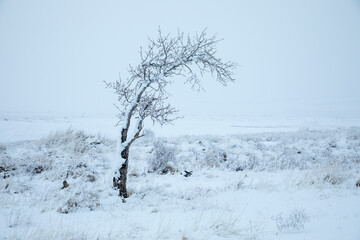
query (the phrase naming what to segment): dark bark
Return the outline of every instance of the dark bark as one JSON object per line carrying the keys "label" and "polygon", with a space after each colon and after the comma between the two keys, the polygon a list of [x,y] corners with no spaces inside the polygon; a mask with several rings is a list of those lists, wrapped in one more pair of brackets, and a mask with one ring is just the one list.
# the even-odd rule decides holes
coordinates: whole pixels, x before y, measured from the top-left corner
{"label": "dark bark", "polygon": [[114,187],[118,188],[119,192],[119,196],[126,198],[128,197],[127,189],[126,185],[127,181],[128,161],[129,153],[129,148],[127,147],[121,152],[121,156],[124,161],[124,162],[119,170],[119,177],[114,177],[113,179],[113,183]]}
{"label": "dark bark", "polygon": [[[137,131],[135,135],[121,153],[121,157],[124,162],[119,170],[119,175],[113,178],[113,186],[119,189],[119,196],[125,198],[129,197],[128,192],[127,194],[127,189],[126,185],[127,181],[128,161],[129,157],[129,149],[132,143],[137,139],[141,137],[140,132],[142,131],[142,127],[143,119],[141,119],[138,124],[137,129]],[[127,137],[127,129],[122,129],[121,136],[121,140],[123,144],[126,141]]]}
{"label": "dark bark", "polygon": [[121,141],[122,143],[126,141],[127,137],[127,131],[128,129],[127,128],[123,128],[121,132]]}

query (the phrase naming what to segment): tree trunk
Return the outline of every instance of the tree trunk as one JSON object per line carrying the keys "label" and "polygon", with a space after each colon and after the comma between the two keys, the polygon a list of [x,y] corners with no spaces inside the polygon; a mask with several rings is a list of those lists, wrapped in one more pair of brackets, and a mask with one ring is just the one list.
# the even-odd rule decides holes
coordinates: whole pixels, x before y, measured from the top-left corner
{"label": "tree trunk", "polygon": [[113,185],[119,189],[119,196],[126,198],[128,197],[127,189],[126,185],[127,181],[128,161],[129,153],[129,149],[127,146],[121,153],[121,157],[123,158],[124,162],[119,170],[119,176],[114,177],[113,180]]}

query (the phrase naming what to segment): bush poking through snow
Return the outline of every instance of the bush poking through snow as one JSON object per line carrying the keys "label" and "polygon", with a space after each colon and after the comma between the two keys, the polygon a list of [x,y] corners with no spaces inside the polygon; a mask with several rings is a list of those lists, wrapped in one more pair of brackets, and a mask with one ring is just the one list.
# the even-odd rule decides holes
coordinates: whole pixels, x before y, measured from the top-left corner
{"label": "bush poking through snow", "polygon": [[58,212],[67,214],[75,211],[81,208],[87,208],[91,211],[100,206],[99,200],[99,196],[97,193],[87,190],[83,191],[80,191],[76,192],[73,196],[69,197],[64,205],[58,209]]}
{"label": "bush poking through snow", "polygon": [[92,210],[99,206],[98,193],[103,190],[102,182],[98,180],[109,171],[111,164],[111,160],[107,154],[115,149],[115,144],[111,141],[100,135],[93,135],[71,129],[64,131],[59,131],[37,141],[27,141],[15,143],[10,143],[6,145],[0,145],[0,195],[11,194],[24,194],[33,196],[27,200],[35,203],[40,202],[44,202],[44,209],[59,209],[59,212],[66,213],[73,212],[83,208]]}
{"label": "bush poking through snow", "polygon": [[272,218],[275,222],[277,226],[278,231],[281,232],[285,230],[288,231],[300,231],[304,229],[305,223],[308,223],[310,219],[309,220],[309,216],[305,213],[303,209],[296,209],[291,212],[291,213],[287,215],[283,215],[283,213],[281,213],[276,216]]}
{"label": "bush poking through snow", "polygon": [[154,156],[149,162],[149,171],[152,172],[156,172],[159,174],[166,174],[170,172],[173,173],[175,172],[174,164],[175,160],[175,147],[172,146],[168,144],[165,140],[159,139],[153,142],[153,150]]}
{"label": "bush poking through snow", "polygon": [[356,183],[356,187],[360,187],[360,178]]}
{"label": "bush poking through snow", "polygon": [[[100,135],[89,135],[79,130],[75,130],[70,128],[65,131],[58,131],[49,135],[49,136],[41,140],[42,144],[42,148],[48,149],[52,149],[55,151],[59,148],[65,150],[69,153],[76,155],[82,155],[86,152],[88,152],[95,148],[99,145],[108,145],[108,141],[104,137]],[[53,155],[55,152],[48,152],[49,156]]]}
{"label": "bush poking through snow", "polygon": [[343,182],[343,179],[335,175],[329,174],[328,174],[324,177],[323,181],[324,179],[324,182],[327,182],[333,185],[337,185]]}

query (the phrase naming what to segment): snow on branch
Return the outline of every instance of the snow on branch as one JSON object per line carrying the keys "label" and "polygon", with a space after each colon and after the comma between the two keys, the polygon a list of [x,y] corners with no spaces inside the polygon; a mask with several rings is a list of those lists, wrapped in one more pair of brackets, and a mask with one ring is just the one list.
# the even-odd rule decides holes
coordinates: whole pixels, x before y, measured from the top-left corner
{"label": "snow on branch", "polygon": [[[113,83],[106,83],[108,87],[114,89],[118,99],[119,122],[122,122],[122,133],[121,142],[131,144],[135,138],[141,136],[142,125],[145,118],[151,118],[153,123],[157,123],[162,125],[171,123],[177,118],[173,115],[178,111],[166,102],[170,94],[166,90],[167,86],[172,83],[172,77],[177,76],[185,77],[187,83],[191,84],[192,88],[198,90],[202,89],[200,79],[198,75],[202,76],[206,73],[211,73],[221,84],[225,85],[229,82],[234,81],[233,75],[233,71],[236,66],[233,62],[223,62],[221,58],[216,57],[216,45],[219,41],[215,35],[208,37],[206,33],[206,29],[193,37],[187,36],[179,32],[173,37],[168,34],[164,36],[159,28],[157,39],[149,39],[149,44],[147,49],[140,48],[140,63],[136,66],[130,66],[128,71],[129,76],[124,82],[121,78],[117,81]],[[134,125],[136,129],[134,134],[128,136],[128,131],[133,118],[138,118],[138,123]]]}

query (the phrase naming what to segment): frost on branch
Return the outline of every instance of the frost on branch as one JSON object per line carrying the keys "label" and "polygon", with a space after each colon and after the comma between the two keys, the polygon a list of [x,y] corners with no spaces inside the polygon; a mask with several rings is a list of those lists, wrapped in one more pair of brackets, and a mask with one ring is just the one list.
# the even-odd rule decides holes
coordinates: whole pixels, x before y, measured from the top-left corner
{"label": "frost on branch", "polygon": [[[214,36],[208,37],[205,30],[200,34],[191,37],[179,32],[176,36],[172,37],[169,34],[164,36],[159,29],[157,40],[149,39],[149,44],[146,50],[140,48],[140,64],[128,68],[129,76],[125,81],[121,79],[113,83],[106,83],[108,87],[113,89],[117,95],[118,102],[117,107],[119,111],[118,117],[121,124],[121,135],[118,141],[118,154],[122,157],[121,167],[117,173],[121,175],[114,178],[114,185],[120,189],[120,182],[126,182],[127,163],[130,145],[138,138],[142,137],[143,122],[146,118],[150,118],[153,122],[162,125],[171,123],[177,118],[174,114],[178,111],[166,102],[170,94],[166,91],[166,87],[173,82],[174,77],[184,77],[186,82],[190,84],[193,89],[198,90],[202,89],[199,76],[209,73],[218,80],[221,84],[225,85],[229,82],[234,81],[232,72],[236,65],[231,62],[223,62],[220,58],[216,57],[216,45],[219,40]],[[131,127],[133,130],[129,131]]]}
{"label": "frost on branch", "polygon": [[177,76],[183,76],[193,89],[198,90],[202,88],[198,75],[203,76],[204,73],[209,72],[221,83],[225,85],[230,81],[234,81],[233,76],[234,63],[230,62],[224,62],[215,56],[216,52],[215,46],[219,40],[215,36],[207,37],[206,30],[192,38],[188,36],[185,37],[183,33],[179,33],[174,38],[169,35],[163,36],[159,29],[159,37],[155,40],[149,39],[149,45],[146,51],[141,48],[140,51],[141,63],[136,66],[130,66],[129,71],[129,78],[125,80],[120,79],[114,83],[107,83],[107,86],[114,89],[118,97],[119,123],[123,123],[123,128],[128,128],[132,117],[143,119],[150,117],[154,123],[165,124],[171,123],[175,118],[172,116],[177,110],[165,102],[170,95],[166,90],[167,86],[172,83],[172,77]]}

